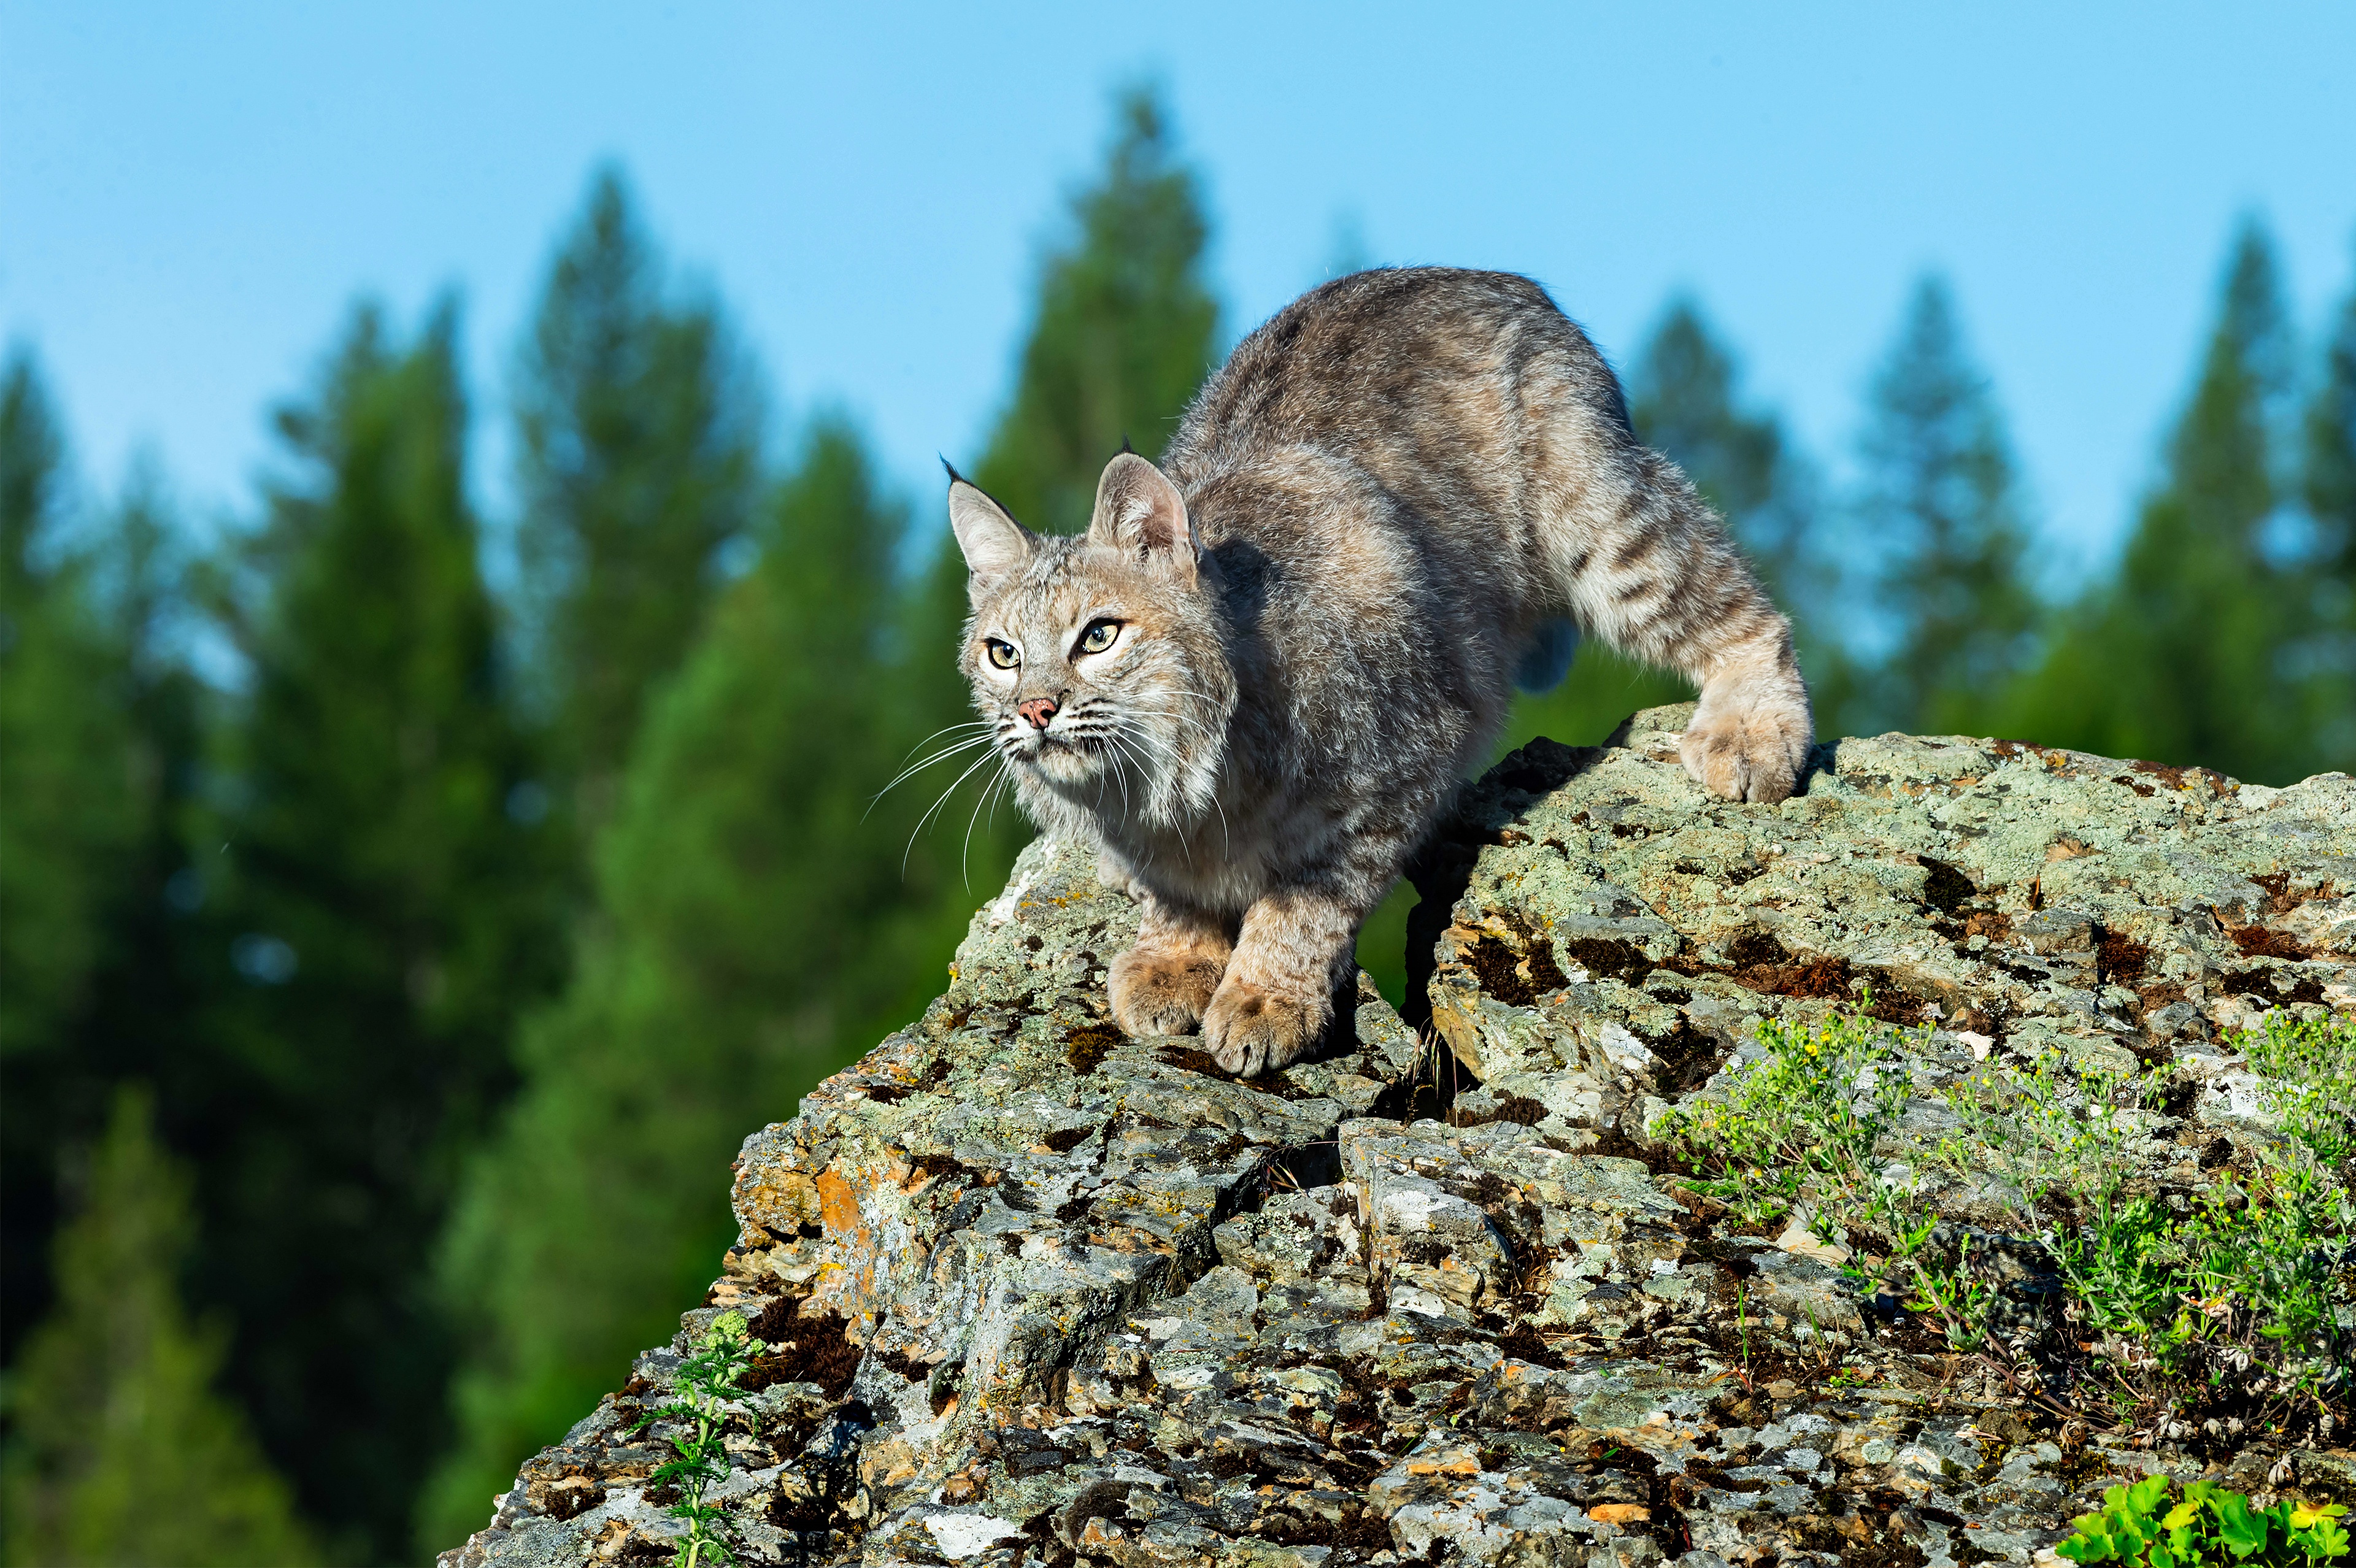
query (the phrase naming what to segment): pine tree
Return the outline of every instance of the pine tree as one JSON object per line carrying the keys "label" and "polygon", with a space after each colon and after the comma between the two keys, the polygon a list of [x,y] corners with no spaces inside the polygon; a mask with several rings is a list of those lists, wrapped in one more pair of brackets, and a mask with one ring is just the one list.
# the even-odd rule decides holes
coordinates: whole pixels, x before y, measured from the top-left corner
{"label": "pine tree", "polygon": [[0,373],[0,1348],[12,1362],[25,1330],[48,1308],[49,1241],[55,1226],[57,1158],[68,1141],[92,1132],[103,1107],[85,1108],[93,1083],[83,1040],[87,1018],[110,964],[120,956],[112,916],[139,845],[143,803],[124,696],[123,662],[98,591],[96,560],[68,534],[63,439],[29,350],[16,350]]}
{"label": "pine tree", "polygon": [[109,885],[135,830],[136,813],[124,763],[129,740],[115,690],[116,664],[92,591],[90,560],[62,537],[63,439],[29,352],[18,349],[0,377],[0,1061],[54,1044],[79,1007],[101,956]]}
{"label": "pine tree", "polygon": [[461,1441],[441,1468],[419,1524],[420,1547],[446,1547],[480,1525],[521,1457],[557,1436],[700,1296],[732,1234],[721,1179],[741,1140],[904,1018],[908,971],[885,933],[903,901],[900,831],[866,812],[891,757],[877,709],[905,673],[893,662],[893,562],[905,518],[878,495],[870,462],[845,424],[827,421],[764,510],[758,563],[727,591],[678,679],[655,704],[634,751],[616,818],[597,845],[598,917],[586,925],[571,989],[523,1031],[524,1089],[492,1147],[476,1163],[446,1249],[448,1291],[467,1315],[470,1358],[456,1397]]}
{"label": "pine tree", "polygon": [[396,342],[375,310],[359,311],[313,399],[279,414],[288,463],[227,609],[252,673],[230,760],[232,781],[213,831],[228,877],[214,914],[221,1000],[211,1023],[213,1099],[187,1118],[207,1183],[200,1295],[235,1315],[234,1379],[314,1515],[338,1531],[340,1552],[390,1561],[406,1552],[412,1494],[441,1440],[451,1346],[425,1282],[459,1160],[511,1083],[507,1035],[518,1008],[550,984],[558,960],[546,833],[511,819],[507,805],[530,773],[497,655],[497,629],[464,485],[466,406],[455,357],[455,313],[445,305],[412,346]]}
{"label": "pine tree", "polygon": [[2190,399],[2167,445],[2162,481],[2143,505],[2114,579],[2097,585],[2072,612],[2013,706],[2013,732],[2105,754],[2217,768],[2254,782],[2288,783],[2310,772],[2315,754],[2281,654],[2308,634],[2306,599],[2267,557],[2266,531],[2283,498],[2277,482],[2279,408],[2289,381],[2289,335],[2271,240],[2251,221],[2233,242],[2220,313]]}
{"label": "pine tree", "polygon": [[166,1563],[195,1568],[293,1568],[319,1560],[284,1482],[270,1469],[236,1407],[215,1390],[223,1336],[191,1324],[180,1298],[177,1275],[191,1232],[187,1178],[152,1141],[150,1103],[143,1091],[124,1090],[116,1101],[111,1127],[90,1162],[86,1202],[56,1242],[57,1307],[30,1338],[10,1392],[13,1435],[0,1476],[0,1525],[9,1568],[147,1568]]}
{"label": "pine tree", "polygon": [[1863,483],[1858,509],[1865,545],[1878,574],[1878,599],[1896,635],[1871,678],[1870,727],[1940,733],[1983,732],[1995,713],[1994,699],[2031,659],[2038,606],[2023,574],[2028,540],[2017,474],[1999,412],[1982,372],[1971,362],[1945,281],[1933,273],[1919,280],[1899,333],[1871,386],[1869,420],[1861,443]]}
{"label": "pine tree", "polygon": [[1178,157],[1166,112],[1151,91],[1135,88],[1118,100],[1116,133],[1098,179],[1070,197],[1068,236],[1045,260],[1012,398],[974,472],[974,479],[1033,529],[1069,533],[1087,526],[1102,468],[1127,441],[1150,458],[1159,458],[1191,397],[1213,368],[1219,312],[1202,269],[1207,233],[1196,176]]}
{"label": "pine tree", "polygon": [[[25,1016],[43,980],[70,993],[65,1006],[43,1009],[38,1029],[9,1029],[9,1048],[0,1055],[0,1165],[5,1165],[5,1343],[7,1355],[48,1307],[48,1247],[59,1219],[57,1180],[60,1152],[100,1135],[118,1081],[144,1077],[169,1088],[189,1071],[187,1022],[198,1010],[188,971],[187,923],[166,891],[190,891],[184,832],[200,743],[198,684],[166,633],[184,609],[177,584],[187,567],[156,476],[143,464],[118,504],[95,518],[71,554],[41,561],[17,558],[11,624],[19,630],[0,698],[0,919],[7,929],[1,989]],[[86,971],[60,959],[60,946],[87,959]],[[63,945],[55,928],[70,919],[80,923]]]}
{"label": "pine tree", "polygon": [[2305,427],[2304,496],[2314,530],[2311,551],[2315,631],[2300,672],[2307,688],[2306,709],[2318,767],[2356,772],[2356,288],[2351,288],[2325,345],[2322,379],[2308,408]]}
{"label": "pine tree", "polygon": [[128,728],[128,749],[121,763],[134,795],[138,827],[127,855],[120,859],[107,912],[107,936],[72,1051],[87,1082],[73,1124],[77,1136],[95,1136],[111,1104],[112,1080],[139,1078],[156,1084],[166,1135],[191,1068],[188,1021],[199,1013],[199,983],[191,940],[206,889],[188,837],[202,771],[211,700],[189,662],[185,635],[194,613],[186,587],[196,564],[160,474],[152,460],[140,459],[114,505],[104,514],[88,558],[94,596],[105,628],[112,675],[106,691]]}
{"label": "pine tree", "polygon": [[636,217],[623,176],[610,166],[596,174],[581,216],[553,261],[519,365],[516,393],[519,485],[526,506],[519,539],[529,602],[554,719],[552,766],[585,831],[605,820],[648,690],[680,664],[709,603],[719,551],[745,530],[755,496],[761,411],[746,368],[714,304],[670,301],[659,255]]}

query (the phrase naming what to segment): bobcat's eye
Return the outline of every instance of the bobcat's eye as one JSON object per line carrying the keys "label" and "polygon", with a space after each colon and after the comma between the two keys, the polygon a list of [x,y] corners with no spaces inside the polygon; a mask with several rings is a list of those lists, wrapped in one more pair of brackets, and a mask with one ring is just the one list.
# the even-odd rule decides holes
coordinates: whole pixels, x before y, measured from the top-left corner
{"label": "bobcat's eye", "polygon": [[1088,625],[1079,639],[1078,651],[1084,654],[1100,653],[1109,648],[1118,638],[1121,624],[1112,620],[1098,620]]}
{"label": "bobcat's eye", "polygon": [[987,656],[991,665],[1001,669],[1014,668],[1021,663],[1020,655],[1012,645],[1001,639],[990,638],[985,643]]}

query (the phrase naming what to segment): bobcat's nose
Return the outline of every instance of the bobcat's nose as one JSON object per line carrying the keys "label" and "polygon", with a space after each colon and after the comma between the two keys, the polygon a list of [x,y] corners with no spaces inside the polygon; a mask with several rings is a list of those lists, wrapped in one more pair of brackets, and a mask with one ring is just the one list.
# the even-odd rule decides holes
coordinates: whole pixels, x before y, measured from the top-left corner
{"label": "bobcat's nose", "polygon": [[1018,704],[1018,711],[1034,730],[1044,730],[1058,709],[1058,704],[1055,699],[1043,697],[1027,700]]}

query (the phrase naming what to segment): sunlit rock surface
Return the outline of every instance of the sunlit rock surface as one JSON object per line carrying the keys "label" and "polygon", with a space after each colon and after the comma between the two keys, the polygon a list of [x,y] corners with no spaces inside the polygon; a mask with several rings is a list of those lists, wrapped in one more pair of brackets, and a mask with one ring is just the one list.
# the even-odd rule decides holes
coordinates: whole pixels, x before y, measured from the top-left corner
{"label": "sunlit rock surface", "polygon": [[[2161,1468],[2356,1502],[2356,1464],[2345,1451],[2145,1449],[2046,1415],[1844,1281],[1837,1249],[1801,1229],[1743,1235],[1673,1182],[1646,1123],[1724,1076],[1763,1016],[1815,1017],[1869,980],[1882,1017],[1937,1027],[1912,1069],[1912,1131],[1939,1131],[1947,1086],[1994,1053],[2170,1067],[2178,1077],[2149,1179],[2188,1186],[2268,1130],[2226,1033],[2275,1008],[2356,1008],[2356,782],[2331,774],[2285,789],[2004,742],[1885,737],[1820,748],[1805,795],[1772,807],[1708,799],[1676,762],[1684,708],[1642,713],[1601,750],[1534,743],[1472,786],[1420,870],[1416,1014],[1431,1050],[1362,981],[1354,1027],[1326,1058],[1252,1084],[1225,1079],[1188,1040],[1128,1041],[1108,1019],[1103,966],[1133,935],[1135,914],[1075,850],[1037,844],[971,925],[948,991],[911,1027],[744,1143],[733,1189],[741,1234],[705,1304],[561,1444],[531,1460],[452,1567],[659,1561],[679,1531],[648,1486],[660,1446],[624,1435],[695,1330],[734,1308],[772,1349],[749,1378],[724,1496],[745,1562],[1001,1564],[1750,1563],[1769,1560],[1934,1565],[2034,1559],[2105,1482]],[[1969,1185],[1920,1174],[1933,1203],[1961,1223],[1979,1219]],[[2038,1289],[2034,1262],[2019,1263],[2007,1288]]]}

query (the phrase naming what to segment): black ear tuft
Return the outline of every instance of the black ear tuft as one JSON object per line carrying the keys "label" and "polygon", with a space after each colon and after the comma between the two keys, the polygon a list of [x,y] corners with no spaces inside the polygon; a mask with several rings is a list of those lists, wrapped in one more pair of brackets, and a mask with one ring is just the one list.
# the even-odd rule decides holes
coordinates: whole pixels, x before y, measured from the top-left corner
{"label": "black ear tuft", "polygon": [[950,524],[975,585],[986,587],[1019,569],[1033,555],[1038,541],[993,499],[943,462],[952,476],[947,497]]}
{"label": "black ear tuft", "polygon": [[1135,454],[1135,450],[1126,431],[1123,435],[1119,450],[1120,453]]}
{"label": "black ear tuft", "polygon": [[937,454],[947,474],[949,482],[953,485],[960,482],[969,483],[964,477],[944,455]]}

